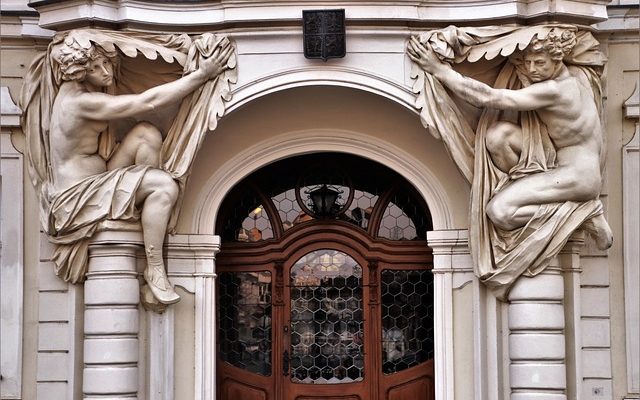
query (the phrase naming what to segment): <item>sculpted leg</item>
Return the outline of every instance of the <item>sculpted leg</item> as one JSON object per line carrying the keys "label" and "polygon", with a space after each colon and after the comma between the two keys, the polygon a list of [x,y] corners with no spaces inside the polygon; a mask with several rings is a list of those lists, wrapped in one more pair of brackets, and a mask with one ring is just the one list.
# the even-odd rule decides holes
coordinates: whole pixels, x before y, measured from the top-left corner
{"label": "sculpted leg", "polygon": [[600,190],[600,179],[599,174],[580,171],[575,171],[573,167],[559,167],[548,172],[533,174],[514,181],[493,197],[487,205],[487,215],[496,226],[505,230],[512,230],[524,226],[533,216],[541,204],[546,204],[569,201],[586,201],[596,199]]}
{"label": "sculpted leg", "polygon": [[485,145],[491,156],[491,158],[496,167],[506,174],[518,163],[520,157],[522,146],[522,132],[521,127],[510,122],[502,121],[498,121],[489,127],[485,139]]}
{"label": "sculpted leg", "polygon": [[111,170],[116,168],[125,167],[133,165],[149,165],[155,167],[159,167],[160,157],[160,152],[162,144],[162,139],[161,132],[153,125],[147,122],[141,122],[136,125],[126,136],[108,162],[108,169]]}
{"label": "sculpted leg", "polygon": [[144,272],[144,277],[156,299],[164,304],[171,304],[177,302],[180,298],[167,278],[162,256],[162,250],[168,222],[174,205],[178,196],[178,188],[176,182],[164,171],[154,169],[148,171],[142,181],[136,197],[137,202],[142,203],[142,213],[141,217],[147,262],[147,266]]}

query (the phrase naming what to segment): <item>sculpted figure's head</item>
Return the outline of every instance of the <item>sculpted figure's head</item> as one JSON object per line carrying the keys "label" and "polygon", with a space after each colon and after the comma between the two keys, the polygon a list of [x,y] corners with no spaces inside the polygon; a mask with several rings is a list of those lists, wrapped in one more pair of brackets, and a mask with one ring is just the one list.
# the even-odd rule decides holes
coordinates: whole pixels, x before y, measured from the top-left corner
{"label": "sculpted figure's head", "polygon": [[574,31],[564,31],[560,34],[553,30],[543,39],[535,38],[525,50],[523,60],[526,73],[533,83],[555,78],[559,72],[562,65],[563,58],[571,52],[576,43],[576,36]]}
{"label": "sculpted figure's head", "polygon": [[56,80],[60,83],[63,81],[75,81],[84,82],[94,87],[104,87],[112,84],[114,76],[114,72],[117,68],[119,59],[116,51],[107,51],[101,47],[93,43],[87,48],[84,47],[74,39],[68,37],[52,54],[52,58],[58,65]]}

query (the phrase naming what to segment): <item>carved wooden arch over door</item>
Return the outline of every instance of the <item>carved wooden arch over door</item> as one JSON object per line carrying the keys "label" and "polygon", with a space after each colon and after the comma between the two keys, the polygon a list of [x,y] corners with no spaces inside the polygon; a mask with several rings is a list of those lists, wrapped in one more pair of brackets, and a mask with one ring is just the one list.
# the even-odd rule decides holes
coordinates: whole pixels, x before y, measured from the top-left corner
{"label": "carved wooden arch over door", "polygon": [[433,284],[431,251],[426,244],[426,232],[431,229],[431,219],[428,208],[412,186],[391,170],[366,159],[340,153],[319,153],[279,161],[249,176],[228,194],[221,208],[216,231],[222,235],[222,248],[217,258],[217,400],[307,400],[434,399],[433,361]]}

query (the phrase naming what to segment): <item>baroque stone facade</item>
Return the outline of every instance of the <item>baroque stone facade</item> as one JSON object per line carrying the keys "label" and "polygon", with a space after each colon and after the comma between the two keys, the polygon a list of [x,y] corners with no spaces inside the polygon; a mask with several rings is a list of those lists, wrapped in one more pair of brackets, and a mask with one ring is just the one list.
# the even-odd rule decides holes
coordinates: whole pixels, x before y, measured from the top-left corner
{"label": "baroque stone facade", "polygon": [[[331,398],[339,393],[353,399],[433,398],[438,400],[629,399],[640,396],[638,330],[638,78],[638,6],[621,1],[491,2],[348,4],[221,3],[12,1],[1,7],[2,49],[2,399],[138,398],[142,399]],[[363,267],[362,301],[367,313],[356,336],[345,318],[331,323],[342,343],[329,353],[319,349],[317,365],[342,359],[334,371],[302,376],[296,359],[294,293],[286,279],[295,260],[320,245],[344,252]],[[349,155],[389,168],[425,208],[429,221],[422,225],[388,185],[375,193],[373,182],[385,179],[347,171],[349,183],[324,182],[329,166],[311,180],[338,191],[346,205],[329,220],[312,205],[313,184],[301,184],[305,169],[287,171],[264,192],[301,173],[292,202],[301,206],[299,218],[286,220],[287,210],[275,191],[254,201],[234,194],[241,187],[262,187],[268,166],[314,154],[338,161]],[[264,376],[227,354],[222,341],[245,317],[226,323],[218,293],[230,293],[215,273],[255,273],[263,268],[273,277],[257,298],[271,310],[255,320],[270,327],[256,345],[266,356],[269,373]],[[384,272],[420,266],[433,276],[430,335],[411,354],[418,310],[399,319],[385,319]],[[336,59],[307,59],[303,53],[302,9],[345,9],[346,55]],[[385,237],[370,228],[388,220],[374,203],[388,200],[401,210]],[[331,337],[316,312],[316,345]],[[235,228],[231,206],[250,215]],[[389,366],[410,355],[422,358],[407,367]],[[335,311],[338,303],[328,294],[318,304]],[[427,256],[402,251],[422,242]],[[402,237],[405,216],[417,235]],[[321,286],[336,279],[325,265]],[[379,339],[383,347],[355,355]],[[255,353],[244,340],[242,357]],[[366,371],[357,378],[350,371],[357,366]],[[340,345],[351,351],[337,359]],[[237,314],[248,310],[239,299]]]}

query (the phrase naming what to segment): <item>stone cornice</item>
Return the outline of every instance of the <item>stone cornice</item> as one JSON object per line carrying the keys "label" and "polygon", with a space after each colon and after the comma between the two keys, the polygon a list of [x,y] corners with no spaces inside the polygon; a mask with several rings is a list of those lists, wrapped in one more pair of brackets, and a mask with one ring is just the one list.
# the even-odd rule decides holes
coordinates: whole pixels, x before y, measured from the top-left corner
{"label": "stone cornice", "polygon": [[349,22],[353,24],[400,24],[412,26],[422,26],[452,24],[497,23],[571,22],[587,25],[607,20],[607,0],[498,0],[488,1],[466,0],[444,1],[355,1],[347,2],[331,1],[319,3],[314,1],[276,2],[240,0],[223,1],[219,2],[187,0],[177,1],[109,0],[41,0],[32,2],[28,5],[40,13],[40,26],[47,29],[58,30],[86,26],[101,26],[125,29],[176,31],[202,31],[233,27],[281,24],[299,24],[302,9],[335,8],[344,8]]}

